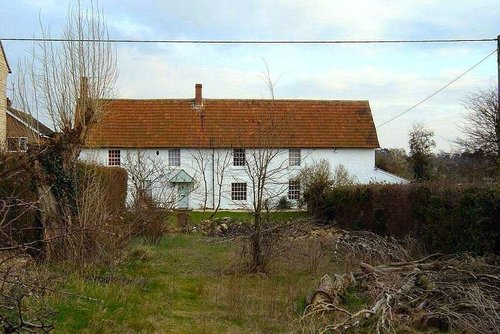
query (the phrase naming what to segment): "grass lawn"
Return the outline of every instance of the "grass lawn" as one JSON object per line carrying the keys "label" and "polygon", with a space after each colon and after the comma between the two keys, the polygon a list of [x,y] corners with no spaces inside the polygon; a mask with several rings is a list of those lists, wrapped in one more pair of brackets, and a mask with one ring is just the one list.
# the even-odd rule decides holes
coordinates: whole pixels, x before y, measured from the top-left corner
{"label": "grass lawn", "polygon": [[[272,221],[288,221],[299,218],[306,218],[309,214],[305,211],[279,211],[277,212],[271,212],[270,217]],[[231,218],[235,220],[250,220],[253,218],[250,212],[242,211],[218,211],[214,218],[223,218],[227,217]],[[191,211],[189,214],[191,219],[194,224],[200,223],[203,219],[208,219],[212,213],[211,211],[201,212],[203,211]]]}
{"label": "grass lawn", "polygon": [[60,289],[84,297],[56,294],[48,301],[57,312],[56,332],[107,333],[155,332],[160,333],[260,333],[291,332],[296,328],[298,316],[303,310],[306,296],[317,284],[318,278],[330,268],[333,264],[324,258],[319,273],[309,274],[310,263],[298,254],[294,256],[287,255],[273,264],[268,275],[244,275],[236,265],[240,260],[241,246],[235,242],[230,243],[212,242],[207,237],[179,234],[167,237],[157,246],[145,245],[140,242],[131,245],[124,262],[112,272],[104,271],[92,275],[86,279],[76,275],[66,278]]}

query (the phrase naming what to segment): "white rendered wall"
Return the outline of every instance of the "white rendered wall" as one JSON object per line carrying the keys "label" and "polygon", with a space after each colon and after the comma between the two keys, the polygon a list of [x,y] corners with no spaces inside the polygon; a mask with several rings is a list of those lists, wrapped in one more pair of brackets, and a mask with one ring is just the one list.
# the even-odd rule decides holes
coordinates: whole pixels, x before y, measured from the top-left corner
{"label": "white rendered wall", "polygon": [[[182,169],[195,179],[192,191],[189,196],[189,208],[194,209],[203,208],[206,198],[206,207],[211,208],[217,205],[220,197],[220,209],[242,209],[251,208],[253,202],[252,179],[246,166],[233,166],[232,150],[220,149],[181,149],[181,167],[168,167],[168,149],[142,149],[145,155],[163,167],[167,177],[171,177],[181,169]],[[395,183],[401,183],[406,181],[391,174],[375,169],[375,154],[374,149],[301,149],[301,166],[288,166],[288,149],[275,152],[276,156],[272,161],[269,169],[273,175],[268,180],[265,197],[276,199],[280,197],[287,196],[289,180],[295,178],[303,167],[317,162],[323,159],[327,160],[333,168],[339,165],[344,165],[357,182],[363,184],[378,182]],[[84,149],[81,155],[81,159],[96,162],[103,165],[108,165],[108,149]],[[231,186],[232,182],[247,182],[247,201],[231,201]],[[125,161],[127,154],[136,155],[138,150],[121,149],[121,158],[122,166]],[[246,149],[246,155],[247,163],[252,165],[252,157],[255,152],[251,149]],[[153,193],[165,192],[167,182],[162,182],[162,189],[155,189]],[[175,187],[167,190],[175,193]]]}

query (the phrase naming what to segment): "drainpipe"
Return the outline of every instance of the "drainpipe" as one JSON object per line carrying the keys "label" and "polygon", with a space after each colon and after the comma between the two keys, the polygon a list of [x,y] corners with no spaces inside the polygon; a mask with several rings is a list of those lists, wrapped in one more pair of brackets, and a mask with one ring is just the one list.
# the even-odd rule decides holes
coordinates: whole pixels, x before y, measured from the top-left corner
{"label": "drainpipe", "polygon": [[215,170],[214,153],[214,148],[212,148],[212,208],[214,211],[215,207]]}

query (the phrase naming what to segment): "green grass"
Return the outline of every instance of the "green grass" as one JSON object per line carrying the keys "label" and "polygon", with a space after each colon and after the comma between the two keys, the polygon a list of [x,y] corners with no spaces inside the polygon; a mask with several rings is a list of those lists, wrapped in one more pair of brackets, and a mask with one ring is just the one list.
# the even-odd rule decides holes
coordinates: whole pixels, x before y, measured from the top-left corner
{"label": "green grass", "polygon": [[[278,212],[271,212],[270,215],[271,220],[279,222],[289,221],[294,219],[301,218],[306,218],[309,214],[305,211],[280,211]],[[218,211],[214,218],[215,219],[225,218],[227,217],[232,219],[241,221],[246,220],[250,220],[253,218],[252,214],[246,211]],[[201,212],[203,211],[190,211],[190,217],[193,223],[197,224],[204,219],[208,219],[212,213],[211,211]]]}
{"label": "green grass", "polygon": [[145,245],[138,241],[131,245],[124,262],[112,271],[103,270],[92,276],[84,278],[75,274],[65,278],[59,289],[75,295],[55,294],[48,302],[57,312],[56,333],[151,333],[232,333],[291,332],[297,324],[295,320],[304,307],[304,298],[318,283],[318,275],[307,275],[307,266],[300,257],[294,258],[289,256],[278,261],[272,266],[268,275],[245,275],[236,267],[241,249],[238,243],[209,242],[208,238],[196,235],[178,235],[168,236],[157,246]]}

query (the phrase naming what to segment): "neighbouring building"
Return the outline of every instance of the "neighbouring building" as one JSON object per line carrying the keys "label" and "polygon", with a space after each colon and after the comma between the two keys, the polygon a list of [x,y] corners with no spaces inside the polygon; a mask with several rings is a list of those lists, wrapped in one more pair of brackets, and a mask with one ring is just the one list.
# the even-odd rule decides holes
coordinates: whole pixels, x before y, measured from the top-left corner
{"label": "neighbouring building", "polygon": [[5,148],[7,152],[20,152],[27,151],[29,143],[38,142],[44,138],[50,137],[53,133],[53,131],[28,113],[12,108],[11,101],[7,98],[6,119],[6,131]]}
{"label": "neighbouring building", "polygon": [[5,53],[3,46],[0,40],[0,101],[0,151],[4,150],[6,142],[7,122],[7,113],[6,115],[7,107],[7,97],[6,93],[7,79],[8,75],[11,71]]}
{"label": "neighbouring building", "polygon": [[43,138],[49,137],[53,132],[52,130],[27,113],[13,108],[11,101],[6,94],[7,75],[11,72],[1,41],[0,46],[1,51],[0,60],[0,151],[15,152],[26,151],[30,142],[37,142]]}
{"label": "neighbouring building", "polygon": [[148,164],[157,164],[165,173],[166,183],[151,179],[145,180],[151,195],[160,194],[167,188],[173,192],[177,207],[194,209],[203,207],[212,208],[219,205],[221,209],[241,209],[250,207],[253,199],[252,178],[247,169],[259,153],[270,151],[275,155],[270,167],[274,172],[269,178],[269,188],[265,192],[275,200],[284,196],[294,203],[300,198],[301,188],[297,176],[302,168],[324,159],[334,168],[342,164],[359,183],[381,182],[400,183],[406,180],[375,168],[375,149],[380,146],[368,101],[305,100],[229,99],[202,99],[202,85],[196,84],[194,99],[121,99],[103,100],[106,112],[100,122],[93,127],[81,158],[110,166],[121,166],[140,154]]}

